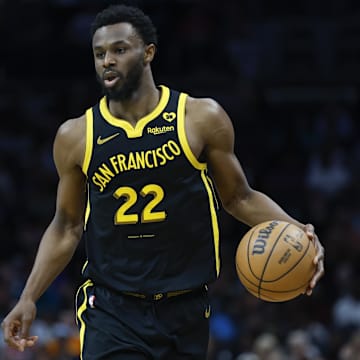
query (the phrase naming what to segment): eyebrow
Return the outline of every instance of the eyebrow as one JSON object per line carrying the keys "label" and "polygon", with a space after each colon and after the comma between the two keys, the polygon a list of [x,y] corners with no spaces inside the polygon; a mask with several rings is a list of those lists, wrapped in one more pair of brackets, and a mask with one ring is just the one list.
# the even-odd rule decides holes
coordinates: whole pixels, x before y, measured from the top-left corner
{"label": "eyebrow", "polygon": [[[119,40],[115,41],[109,44],[111,46],[124,45],[128,45],[128,42],[124,40]],[[93,49],[99,49],[103,48],[103,46],[97,45],[93,47],[95,48]]]}

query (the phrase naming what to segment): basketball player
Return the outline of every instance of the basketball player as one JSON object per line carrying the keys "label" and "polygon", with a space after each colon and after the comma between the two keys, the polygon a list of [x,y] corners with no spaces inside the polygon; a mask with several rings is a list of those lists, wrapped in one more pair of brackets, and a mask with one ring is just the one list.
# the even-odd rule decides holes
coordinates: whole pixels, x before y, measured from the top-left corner
{"label": "basketball player", "polygon": [[59,177],[55,216],[42,237],[33,268],[18,302],[2,323],[6,344],[21,351],[36,344],[37,337],[28,333],[36,312],[36,302],[70,260],[83,234],[86,242],[87,260],[83,268],[84,282],[77,292],[77,322],[80,332],[81,358],[86,360],[205,359],[208,345],[208,324],[210,311],[206,285],[216,280],[220,272],[218,213],[220,203],[235,218],[250,226],[272,219],[284,220],[302,227],[318,248],[314,262],[318,268],[308,287],[308,296],[324,272],[323,260],[324,252],[311,224],[304,225],[292,218],[267,196],[251,188],[234,153],[234,131],[228,115],[216,101],[206,98],[195,98],[155,83],[151,69],[157,46],[156,31],[150,19],[137,8],[119,5],[106,8],[96,16],[92,29],[92,44],[96,73],[106,95],[81,117],[69,120],[60,126],[54,142],[54,158]]}

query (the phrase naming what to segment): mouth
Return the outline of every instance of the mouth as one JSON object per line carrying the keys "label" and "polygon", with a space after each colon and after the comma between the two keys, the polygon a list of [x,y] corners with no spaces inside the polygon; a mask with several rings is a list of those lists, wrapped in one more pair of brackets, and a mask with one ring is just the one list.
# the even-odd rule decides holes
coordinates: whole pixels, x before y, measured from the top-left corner
{"label": "mouth", "polygon": [[119,81],[120,77],[120,76],[117,72],[113,71],[105,71],[103,75],[103,82],[105,87],[110,88],[114,86]]}

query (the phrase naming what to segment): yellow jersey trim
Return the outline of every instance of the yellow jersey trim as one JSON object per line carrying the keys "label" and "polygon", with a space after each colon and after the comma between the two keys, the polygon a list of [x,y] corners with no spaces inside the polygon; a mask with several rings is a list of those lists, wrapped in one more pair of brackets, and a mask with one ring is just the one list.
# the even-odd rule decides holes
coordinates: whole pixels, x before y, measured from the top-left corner
{"label": "yellow jersey trim", "polygon": [[85,152],[84,159],[83,163],[82,168],[83,173],[87,176],[87,174],[93,149],[93,112],[91,108],[86,111],[86,133]]}
{"label": "yellow jersey trim", "polygon": [[81,274],[84,274],[86,268],[88,264],[88,260],[87,259],[83,265],[81,272]]}
{"label": "yellow jersey trim", "polygon": [[80,343],[80,359],[83,360],[83,350],[84,342],[86,327],[85,321],[82,319],[82,315],[87,308],[88,299],[86,291],[88,287],[93,286],[93,284],[91,280],[87,280],[83,285],[81,285],[77,292],[76,297],[76,301],[78,297],[81,291],[82,291],[84,295],[84,299],[82,303],[79,307],[77,311],[77,323],[80,322],[80,329],[79,333]]}
{"label": "yellow jersey trim", "polygon": [[118,127],[122,128],[126,133],[129,138],[134,138],[141,137],[143,133],[144,127],[151,121],[158,117],[165,108],[169,100],[170,96],[170,91],[168,87],[161,85],[161,93],[160,100],[156,107],[148,114],[142,118],[137,122],[134,128],[128,121],[114,117],[110,112],[107,104],[106,97],[103,97],[100,101],[100,111],[105,120],[112,125]]}
{"label": "yellow jersey trim", "polygon": [[[93,112],[92,108],[91,108],[86,111],[86,133],[85,148],[85,152],[83,164],[82,169],[83,173],[88,177],[88,171],[93,150]],[[84,230],[86,230],[86,225],[90,215],[90,209],[89,188],[89,184],[87,184],[87,202],[85,211],[84,226]]]}
{"label": "yellow jersey trim", "polygon": [[219,244],[220,246],[219,237],[219,229],[217,215],[215,206],[215,202],[214,195],[205,170],[201,170],[201,176],[204,184],[207,191],[209,200],[210,210],[212,225],[214,245],[216,265],[216,273],[218,277],[220,273],[220,259]]}
{"label": "yellow jersey trim", "polygon": [[91,211],[90,198],[89,182],[87,182],[87,199],[85,211],[84,225],[83,229],[86,230],[87,223],[90,216]]}
{"label": "yellow jersey trim", "polygon": [[185,113],[186,99],[188,95],[182,92],[179,97],[178,107],[177,111],[178,131],[178,135],[180,143],[187,158],[194,168],[199,170],[203,170],[207,168],[206,163],[200,163],[193,153],[188,142],[186,134],[185,125]]}

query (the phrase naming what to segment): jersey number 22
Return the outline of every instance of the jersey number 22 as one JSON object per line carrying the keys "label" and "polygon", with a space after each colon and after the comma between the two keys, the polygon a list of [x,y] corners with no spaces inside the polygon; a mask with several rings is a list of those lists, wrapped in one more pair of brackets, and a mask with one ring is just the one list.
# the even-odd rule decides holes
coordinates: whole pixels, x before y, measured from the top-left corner
{"label": "jersey number 22", "polygon": [[[158,184],[148,184],[143,187],[138,194],[135,189],[126,186],[120,187],[112,194],[116,199],[125,198],[125,201],[117,210],[114,217],[114,222],[116,225],[135,224],[139,222],[143,223],[158,222],[166,220],[166,211],[154,211],[154,208],[164,199],[164,191]],[[145,197],[150,194],[152,197],[145,205],[140,214],[134,213],[130,209],[136,204],[139,195]]]}

